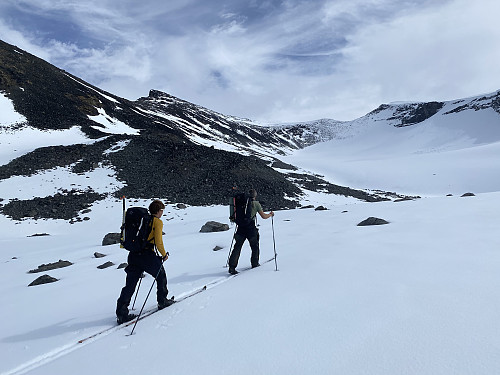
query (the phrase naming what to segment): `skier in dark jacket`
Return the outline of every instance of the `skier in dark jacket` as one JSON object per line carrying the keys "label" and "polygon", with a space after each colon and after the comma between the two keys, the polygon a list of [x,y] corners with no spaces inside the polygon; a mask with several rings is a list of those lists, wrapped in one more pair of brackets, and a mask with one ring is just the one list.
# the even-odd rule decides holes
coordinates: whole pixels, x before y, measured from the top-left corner
{"label": "skier in dark jacket", "polygon": [[274,216],[274,212],[266,213],[264,212],[260,203],[256,200],[257,194],[256,190],[250,189],[249,194],[252,200],[251,204],[250,223],[246,225],[239,225],[234,236],[235,243],[228,262],[229,268],[228,272],[233,275],[239,273],[236,269],[244,241],[248,240],[251,250],[251,264],[252,268],[260,266],[259,261],[259,256],[260,252],[259,247],[259,232],[255,223],[255,219],[257,212],[263,220]]}
{"label": "skier in dark jacket", "polygon": [[153,215],[153,222],[152,229],[148,237],[148,242],[152,243],[140,252],[130,252],[128,258],[128,265],[125,269],[126,275],[126,285],[122,288],[120,296],[117,301],[116,313],[118,325],[119,324],[132,320],[137,316],[134,314],[130,314],[128,308],[137,283],[144,271],[156,278],[157,288],[157,296],[158,308],[162,309],[172,304],[173,300],[167,298],[168,293],[166,272],[163,267],[163,262],[168,259],[168,254],[165,250],[163,243],[162,235],[163,223],[161,219],[165,206],[161,201],[155,200],[150,204],[149,209],[151,215]]}

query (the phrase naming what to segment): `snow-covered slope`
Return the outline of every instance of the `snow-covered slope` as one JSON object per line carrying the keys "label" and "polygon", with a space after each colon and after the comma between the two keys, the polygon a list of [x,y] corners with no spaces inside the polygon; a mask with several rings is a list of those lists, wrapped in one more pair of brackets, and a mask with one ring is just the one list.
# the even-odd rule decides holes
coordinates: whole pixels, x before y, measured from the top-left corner
{"label": "snow-covered slope", "polygon": [[[499,192],[471,197],[439,197],[399,203],[388,202],[329,205],[329,211],[295,210],[277,212],[274,222],[260,221],[262,260],[273,256],[273,237],[278,251],[278,273],[273,261],[229,280],[225,264],[232,233],[199,233],[200,226],[208,220],[226,221],[227,207],[177,209],[168,206],[164,217],[166,245],[172,256],[166,263],[170,292],[178,297],[212,281],[222,281],[219,285],[147,318],[139,323],[132,337],[128,327],[79,345],[79,340],[114,324],[115,302],[126,275],[116,266],[126,260],[126,252],[115,245],[103,247],[99,243],[105,233],[116,230],[121,219],[120,202],[107,201],[94,205],[88,221],[72,225],[56,221],[24,221],[18,225],[1,217],[2,253],[0,268],[5,281],[0,287],[3,300],[0,341],[2,374],[87,374],[91,373],[210,374],[363,374],[418,374],[427,373],[493,374],[498,368],[499,327],[497,316],[500,293],[497,210],[500,199]],[[61,259],[71,261],[74,265],[47,273],[60,280],[55,283],[32,287],[26,286],[41,274],[27,274],[28,270]],[[381,217],[391,222],[387,226],[358,227],[357,223],[369,216]],[[143,280],[135,308],[141,305],[152,282],[149,276]],[[249,248],[245,245],[240,262],[241,268],[249,265]],[[108,260],[116,264],[102,270],[96,268]],[[148,301],[147,308],[154,307],[154,292]],[[95,251],[106,254],[105,258],[94,258]],[[36,233],[49,233],[43,237],[26,237]],[[224,248],[213,252],[215,246]]]}
{"label": "snow-covered slope", "polygon": [[11,125],[19,124],[25,122],[26,122],[26,118],[15,111],[15,109],[12,103],[5,95],[0,92],[0,113],[2,114],[0,120],[0,127]]}
{"label": "snow-covered slope", "polygon": [[405,122],[405,118],[413,118],[407,114],[419,104],[397,104],[382,106],[377,110],[359,119],[348,123],[341,138],[337,138],[294,152],[290,157],[282,159],[292,164],[300,163],[302,167],[325,175],[328,181],[357,188],[379,189],[410,194],[458,194],[465,190],[481,192],[497,191],[500,184],[500,138],[500,111],[498,106],[500,94],[497,92],[490,95],[442,103],[439,110],[417,123],[410,125]]}

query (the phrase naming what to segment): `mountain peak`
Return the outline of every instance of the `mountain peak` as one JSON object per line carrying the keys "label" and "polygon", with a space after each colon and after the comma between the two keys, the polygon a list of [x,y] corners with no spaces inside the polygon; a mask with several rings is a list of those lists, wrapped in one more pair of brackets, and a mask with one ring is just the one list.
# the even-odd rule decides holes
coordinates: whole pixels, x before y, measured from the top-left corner
{"label": "mountain peak", "polygon": [[168,99],[173,98],[177,99],[177,98],[165,92],[159,90],[153,89],[152,88],[149,92],[148,98],[157,99],[170,98]]}

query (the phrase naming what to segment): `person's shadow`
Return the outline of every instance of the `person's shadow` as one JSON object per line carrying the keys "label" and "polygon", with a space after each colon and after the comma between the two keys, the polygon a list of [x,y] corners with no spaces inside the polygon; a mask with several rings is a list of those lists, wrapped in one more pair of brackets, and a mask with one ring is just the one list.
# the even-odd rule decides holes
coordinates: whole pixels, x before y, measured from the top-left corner
{"label": "person's shadow", "polygon": [[104,326],[104,327],[116,325],[116,318],[113,316],[110,317],[93,321],[82,322],[71,324],[70,322],[74,319],[70,319],[48,326],[39,328],[25,333],[9,336],[2,339],[1,341],[7,343],[12,343],[49,338],[69,332],[76,332],[98,326]]}

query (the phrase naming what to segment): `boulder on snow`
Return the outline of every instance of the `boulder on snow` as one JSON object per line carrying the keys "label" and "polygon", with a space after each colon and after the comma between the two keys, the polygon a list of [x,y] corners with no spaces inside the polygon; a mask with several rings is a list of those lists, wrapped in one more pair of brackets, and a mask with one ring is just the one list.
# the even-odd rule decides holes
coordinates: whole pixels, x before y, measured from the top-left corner
{"label": "boulder on snow", "polygon": [[475,196],[475,194],[470,192],[464,194],[460,197],[470,197]]}
{"label": "boulder on snow", "polygon": [[106,256],[107,255],[97,252],[95,252],[94,255],[95,258],[101,258]]}
{"label": "boulder on snow", "polygon": [[50,283],[58,281],[58,279],[52,277],[46,274],[41,276],[36,279],[31,283],[27,286],[33,286]]}
{"label": "boulder on snow", "polygon": [[30,273],[35,273],[44,272],[55,269],[66,267],[72,265],[73,263],[64,260],[60,260],[57,262],[46,264],[39,265],[37,269],[33,269],[27,272]]}
{"label": "boulder on snow", "polygon": [[109,261],[105,263],[98,266],[97,268],[100,269],[104,269],[110,267],[114,265],[115,264]]}
{"label": "boulder on snow", "polygon": [[47,233],[37,233],[33,234],[26,237],[36,237],[45,236],[49,236],[49,234]]}
{"label": "boulder on snow", "polygon": [[322,206],[319,206],[315,208],[315,211],[328,210],[326,207]]}
{"label": "boulder on snow", "polygon": [[209,221],[205,224],[204,224],[200,230],[200,232],[204,233],[225,231],[229,230],[229,225],[213,221]]}
{"label": "boulder on snow", "polygon": [[216,245],[213,249],[213,251],[217,251],[223,249],[223,247],[217,245],[217,247]]}
{"label": "boulder on snow", "polygon": [[119,244],[120,242],[121,234],[119,233],[109,233],[105,235],[102,241],[102,246],[112,245],[115,244]]}
{"label": "boulder on snow", "polygon": [[370,217],[357,224],[357,226],[364,226],[381,225],[388,224],[390,223],[385,220],[380,218],[372,217]]}

